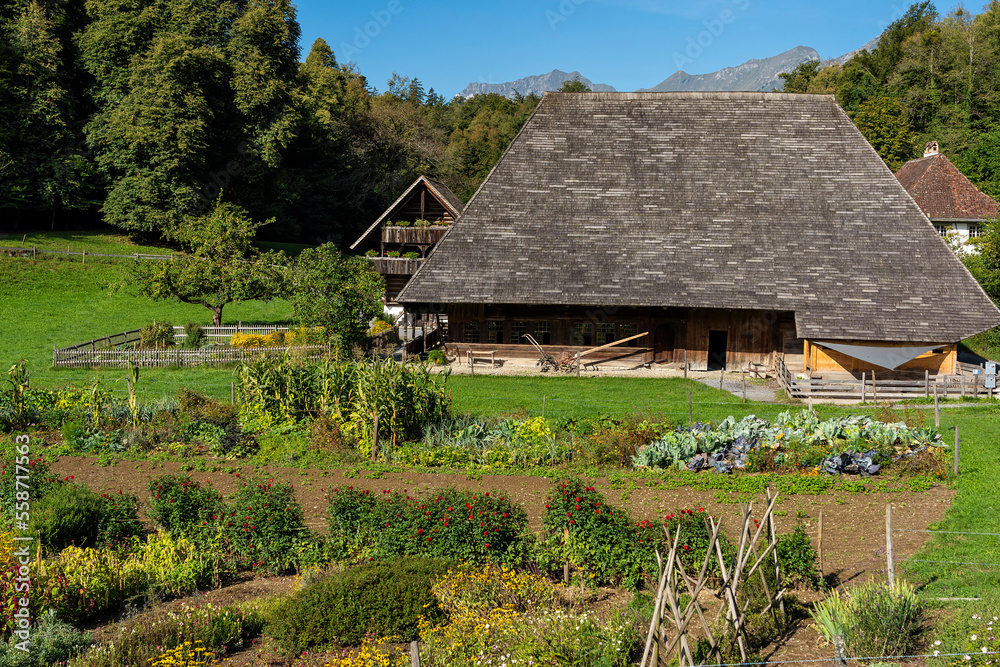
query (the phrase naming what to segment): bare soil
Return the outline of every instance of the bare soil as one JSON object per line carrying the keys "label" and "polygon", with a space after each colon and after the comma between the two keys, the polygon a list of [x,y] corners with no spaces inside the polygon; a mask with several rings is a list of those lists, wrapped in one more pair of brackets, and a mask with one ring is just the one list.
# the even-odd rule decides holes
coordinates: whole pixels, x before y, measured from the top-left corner
{"label": "bare soil", "polygon": [[[783,496],[775,508],[779,533],[789,531],[801,520],[816,547],[821,545],[823,574],[836,584],[885,575],[885,505],[892,502],[894,529],[925,531],[930,524],[941,520],[956,493],[941,486],[923,492],[867,493],[829,492],[819,495]],[[363,468],[353,477],[344,476],[347,471],[248,466],[218,460],[220,467],[232,466],[235,472],[188,472],[195,481],[213,486],[226,496],[253,475],[291,482],[303,507],[307,526],[325,532],[326,491],[345,486],[375,490],[391,489],[415,493],[447,486],[469,489],[499,491],[523,505],[534,530],[540,530],[545,495],[553,482],[542,477],[405,472],[369,475]],[[614,504],[627,507],[635,519],[657,519],[675,510],[704,508],[731,530],[736,529],[741,507],[737,504],[715,502],[715,491],[635,489],[612,490],[607,478],[596,478],[593,484]],[[98,492],[116,493],[119,489],[146,499],[148,479],[161,475],[182,473],[180,462],[123,462],[100,468],[95,458],[63,456],[52,462],[52,470],[61,477],[71,477]],[[762,654],[768,662],[831,657],[830,647],[823,647],[818,633],[808,620],[800,621]],[[222,604],[291,590],[295,584],[293,577],[261,579],[244,579],[204,596]],[[927,533],[899,532],[893,540],[898,560],[913,555],[927,539]],[[230,656],[230,664],[264,665],[273,663],[266,649],[257,646]],[[597,606],[613,608],[625,605],[631,596],[609,589],[592,601]],[[808,591],[797,591],[799,599],[808,604],[820,596]],[[305,664],[323,664],[320,656],[305,656]],[[823,517],[822,543],[818,540],[820,511]],[[105,630],[98,629],[95,637],[99,639]]]}

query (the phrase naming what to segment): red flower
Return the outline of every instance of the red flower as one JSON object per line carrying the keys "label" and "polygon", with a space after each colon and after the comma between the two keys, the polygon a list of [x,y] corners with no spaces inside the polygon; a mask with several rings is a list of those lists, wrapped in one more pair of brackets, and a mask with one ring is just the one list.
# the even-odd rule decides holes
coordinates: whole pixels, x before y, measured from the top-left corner
{"label": "red flower", "polygon": [[570,523],[573,524],[575,524],[575,520],[571,519]]}
{"label": "red flower", "polygon": [[422,534],[424,533],[423,529],[418,529],[418,535]]}

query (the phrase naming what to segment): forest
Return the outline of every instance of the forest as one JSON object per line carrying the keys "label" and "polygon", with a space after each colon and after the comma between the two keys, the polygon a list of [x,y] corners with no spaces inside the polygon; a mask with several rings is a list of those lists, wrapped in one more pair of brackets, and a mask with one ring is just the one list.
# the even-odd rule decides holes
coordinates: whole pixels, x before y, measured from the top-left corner
{"label": "forest", "polygon": [[[103,222],[138,238],[156,240],[188,218],[204,216],[215,201],[238,205],[263,225],[259,237],[307,243],[349,243],[419,174],[441,180],[467,201],[536,106],[540,98],[487,95],[446,100],[416,77],[394,74],[381,91],[352,63],[340,61],[322,38],[303,53],[295,6],[289,0],[259,1],[153,0],[141,3],[118,0],[2,0],[0,10],[0,225],[6,230],[96,226]],[[886,29],[873,53],[862,51],[844,65],[827,67],[809,61],[783,77],[786,92],[832,93],[891,168],[895,170],[932,139],[981,189],[994,196],[1000,193],[1000,4],[993,0],[977,16],[961,6],[942,17],[930,2],[917,3]]]}

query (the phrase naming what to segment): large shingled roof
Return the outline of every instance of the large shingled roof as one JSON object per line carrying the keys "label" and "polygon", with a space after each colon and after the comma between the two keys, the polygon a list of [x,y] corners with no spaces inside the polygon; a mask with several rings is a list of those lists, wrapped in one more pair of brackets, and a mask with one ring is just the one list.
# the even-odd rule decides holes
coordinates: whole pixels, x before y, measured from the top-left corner
{"label": "large shingled roof", "polygon": [[907,162],[896,174],[897,178],[925,213],[931,220],[970,220],[979,221],[996,217],[999,206],[996,201],[981,191],[942,154],[935,154]]}
{"label": "large shingled roof", "polygon": [[799,337],[856,340],[953,342],[1000,324],[999,312],[831,96],[731,93],[548,93],[459,218],[399,296],[402,303],[457,303],[699,307],[795,311]]}

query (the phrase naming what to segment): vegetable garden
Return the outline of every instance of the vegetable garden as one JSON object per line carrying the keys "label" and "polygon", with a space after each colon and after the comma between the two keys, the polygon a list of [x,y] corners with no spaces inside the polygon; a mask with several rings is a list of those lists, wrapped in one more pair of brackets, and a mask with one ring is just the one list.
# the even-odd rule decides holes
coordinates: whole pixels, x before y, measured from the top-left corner
{"label": "vegetable garden", "polygon": [[[528,414],[456,414],[449,378],[419,364],[332,360],[313,365],[290,357],[242,364],[234,373],[238,399],[233,406],[186,390],[152,404],[118,398],[103,385],[56,390],[31,388],[23,366],[12,367],[0,403],[5,459],[0,478],[4,526],[0,603],[7,625],[0,665],[69,661],[76,665],[214,664],[232,653],[262,663],[280,657],[301,664],[408,664],[409,657],[391,646],[418,639],[423,664],[636,664],[640,656],[657,574],[657,556],[670,550],[668,535],[681,530],[683,562],[699,566],[709,542],[707,515],[726,520],[737,504],[774,488],[799,510],[782,509],[778,545],[781,577],[799,588],[781,618],[763,614],[751,588],[747,594],[752,655],[762,657],[769,642],[788,627],[810,623],[806,606],[840,575],[819,569],[807,503],[826,494],[862,498],[873,493],[921,494],[944,481],[949,460],[940,431],[926,427],[917,413],[841,414],[825,418],[810,410],[786,409],[769,420],[750,413],[709,422],[675,423],[652,415],[546,418]],[[13,556],[15,433],[30,437],[31,518],[27,533],[40,537],[43,549],[31,566],[33,662],[16,662],[13,584],[20,572]],[[195,606],[185,598],[196,591],[220,590],[247,580],[295,582],[275,594]],[[634,498],[663,494],[698,500],[667,507],[635,504]],[[917,647],[920,641],[911,618],[895,646]],[[135,467],[143,486],[108,488]],[[727,555],[740,535],[724,534],[719,546]],[[724,647],[725,659],[739,659],[735,645]],[[95,636],[79,628],[107,625]],[[603,594],[615,602],[592,609]],[[129,622],[135,613],[156,623]]]}

